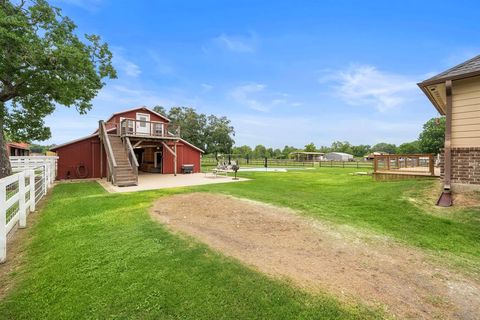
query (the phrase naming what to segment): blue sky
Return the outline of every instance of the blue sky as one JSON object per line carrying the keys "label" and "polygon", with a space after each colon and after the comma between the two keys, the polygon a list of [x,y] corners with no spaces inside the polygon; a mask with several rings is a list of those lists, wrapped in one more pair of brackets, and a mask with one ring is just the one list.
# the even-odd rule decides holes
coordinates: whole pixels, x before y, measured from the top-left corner
{"label": "blue sky", "polygon": [[480,53],[480,46],[471,39],[478,39],[480,6],[477,2],[407,1],[251,1],[247,0],[227,1],[174,1],[57,0],[53,2],[78,24],[78,33],[98,33],[111,47],[119,77],[107,83],[94,102],[94,109],[84,116],[78,115],[74,109],[60,108],[45,120],[52,130],[51,143],[60,143],[90,134],[96,127],[99,119],[105,119],[114,112],[142,105],[189,106],[208,114],[224,115],[231,119],[236,131],[236,144],[282,147],[287,144],[300,147],[310,142],[320,145],[328,145],[335,140],[346,140],[356,144],[373,144],[384,141],[398,144],[416,139],[424,122],[438,114],[416,85],[417,82]]}

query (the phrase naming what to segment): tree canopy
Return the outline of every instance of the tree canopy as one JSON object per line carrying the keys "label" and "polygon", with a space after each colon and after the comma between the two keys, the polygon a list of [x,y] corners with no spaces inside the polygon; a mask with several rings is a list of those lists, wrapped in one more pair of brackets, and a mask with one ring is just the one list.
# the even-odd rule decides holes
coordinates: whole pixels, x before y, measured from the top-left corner
{"label": "tree canopy", "polygon": [[312,142],[310,143],[306,145],[305,144],[304,151],[307,152],[316,152],[317,149],[316,148],[315,144]]}
{"label": "tree canopy", "polygon": [[230,120],[226,117],[221,117],[199,113],[194,108],[188,107],[173,107],[168,110],[162,106],[155,106],[153,110],[168,117],[173,125],[179,125],[181,129],[181,137],[191,143],[209,153],[217,155],[221,153],[231,154],[234,142],[233,137],[235,132]]}
{"label": "tree canopy", "polygon": [[402,144],[398,146],[397,151],[397,153],[402,154],[416,154],[421,153],[420,150],[420,145],[418,140],[415,140],[417,141],[407,142]]}
{"label": "tree canopy", "polygon": [[384,142],[381,142],[376,144],[370,149],[374,152],[383,152],[391,154],[395,154],[397,152],[397,148],[395,144],[392,144]]}
{"label": "tree canopy", "polygon": [[422,153],[432,153],[436,154],[440,153],[440,149],[444,148],[445,130],[445,117],[438,118],[433,118],[427,121],[423,126],[423,130],[420,134],[419,139],[419,148]]}
{"label": "tree canopy", "polygon": [[9,0],[1,0],[0,5],[0,145],[0,177],[10,174],[11,170],[6,151],[4,133],[14,140],[20,141],[43,140],[50,138],[50,129],[44,125],[44,117],[52,113],[57,105],[76,108],[79,113],[85,113],[92,108],[91,101],[104,85],[103,78],[116,78],[116,72],[111,63],[112,55],[107,44],[101,42],[100,37],[96,35],[86,35],[82,40],[75,32],[76,26],[72,20],[62,15],[60,9],[51,6],[44,0],[14,2]]}

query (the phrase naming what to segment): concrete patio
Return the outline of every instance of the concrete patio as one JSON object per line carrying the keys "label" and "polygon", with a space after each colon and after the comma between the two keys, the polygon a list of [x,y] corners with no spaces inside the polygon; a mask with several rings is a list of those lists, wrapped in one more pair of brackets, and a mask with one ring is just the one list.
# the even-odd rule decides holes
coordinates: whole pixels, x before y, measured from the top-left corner
{"label": "concrete patio", "polygon": [[250,180],[249,179],[241,178],[233,181],[232,176],[226,176],[216,175],[218,176],[206,175],[204,173],[186,174],[179,174],[175,176],[172,174],[163,174],[145,173],[139,172],[138,182],[138,186],[118,187],[113,185],[105,179],[97,180],[108,192],[130,192],[161,189],[168,188],[185,187],[201,185],[224,183],[233,183]]}

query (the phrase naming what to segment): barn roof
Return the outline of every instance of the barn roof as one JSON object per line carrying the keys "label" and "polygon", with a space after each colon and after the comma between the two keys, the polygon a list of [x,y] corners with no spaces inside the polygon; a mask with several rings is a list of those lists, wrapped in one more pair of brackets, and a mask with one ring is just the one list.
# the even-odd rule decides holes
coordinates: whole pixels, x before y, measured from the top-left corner
{"label": "barn roof", "polygon": [[352,156],[353,158],[353,155],[351,154],[340,152],[330,152],[326,154],[333,154],[345,156]]}
{"label": "barn roof", "polygon": [[[98,132],[91,135],[85,136],[81,138],[77,139],[58,145],[55,146],[49,149],[52,151],[54,151],[65,146],[69,145],[85,140],[98,136]],[[201,149],[192,144],[185,140],[181,138],[180,137],[179,141],[197,150],[202,153],[204,153],[204,150]],[[108,131],[106,132],[115,130],[115,128],[111,128],[107,130]]]}
{"label": "barn roof", "polygon": [[138,110],[142,110],[150,112],[162,118],[168,122],[170,122],[170,119],[169,119],[165,116],[148,108],[145,106],[140,106],[138,107],[121,111],[113,113],[105,122],[108,122],[117,115],[129,112]]}
{"label": "barn roof", "polygon": [[427,85],[445,82],[447,80],[456,80],[478,75],[480,75],[480,54],[471,59],[464,62],[455,66],[432,77],[418,84],[423,86]]}
{"label": "barn roof", "polygon": [[300,151],[297,151],[289,153],[292,154],[304,154],[319,155],[323,155],[326,153],[318,152],[312,152]]}

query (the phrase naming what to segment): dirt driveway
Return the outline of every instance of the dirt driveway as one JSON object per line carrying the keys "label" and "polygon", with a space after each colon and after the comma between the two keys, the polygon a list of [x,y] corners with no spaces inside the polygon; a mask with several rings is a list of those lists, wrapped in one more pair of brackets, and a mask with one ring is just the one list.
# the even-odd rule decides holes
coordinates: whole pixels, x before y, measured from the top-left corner
{"label": "dirt driveway", "polygon": [[370,305],[386,305],[387,312],[402,318],[427,319],[434,318],[477,319],[480,314],[480,283],[440,266],[433,265],[431,261],[418,250],[400,245],[386,238],[365,235],[348,228],[340,228],[299,216],[291,210],[222,195],[203,193],[194,193],[163,198],[157,201],[151,211],[152,216],[174,230],[193,236],[217,250],[274,277],[286,277],[298,285],[309,290],[324,290],[344,299],[354,299]]}

